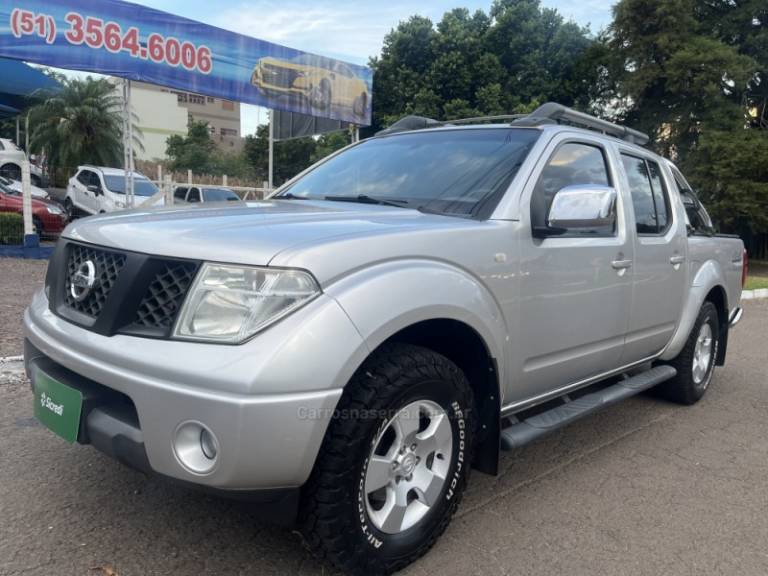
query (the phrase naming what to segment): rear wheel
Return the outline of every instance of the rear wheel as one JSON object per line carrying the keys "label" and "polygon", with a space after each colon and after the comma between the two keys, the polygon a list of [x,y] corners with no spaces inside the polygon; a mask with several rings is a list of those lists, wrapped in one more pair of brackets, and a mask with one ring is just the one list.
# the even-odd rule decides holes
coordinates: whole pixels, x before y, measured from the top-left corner
{"label": "rear wheel", "polygon": [[713,377],[719,344],[719,319],[717,309],[713,303],[705,302],[701,309],[687,341],[683,349],[677,357],[668,363],[677,369],[676,377],[660,385],[657,389],[660,395],[670,400],[688,405],[696,403],[703,397],[710,385]]}
{"label": "rear wheel", "polygon": [[302,513],[302,531],[310,547],[344,571],[354,574],[388,574],[405,566],[425,553],[446,528],[459,503],[467,478],[472,455],[471,390],[464,374],[445,357],[421,347],[400,344],[384,346],[369,359],[348,384],[326,436],[314,470],[303,494]]}
{"label": "rear wheel", "polygon": [[320,111],[324,111],[330,108],[332,96],[330,83],[326,80],[322,80],[319,85],[314,86],[310,91],[310,103],[311,107]]}
{"label": "rear wheel", "polygon": [[353,111],[355,115],[361,117],[365,116],[367,105],[367,94],[363,93],[355,99],[353,107]]}
{"label": "rear wheel", "polygon": [[4,164],[0,169],[0,176],[13,180],[17,181],[21,181],[21,169],[18,165],[14,164]]}

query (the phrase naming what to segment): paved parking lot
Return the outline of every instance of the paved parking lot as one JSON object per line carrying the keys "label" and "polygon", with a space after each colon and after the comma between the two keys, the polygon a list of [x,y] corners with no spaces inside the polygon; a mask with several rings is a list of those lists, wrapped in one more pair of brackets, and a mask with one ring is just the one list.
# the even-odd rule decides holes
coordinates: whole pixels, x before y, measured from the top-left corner
{"label": "paved parking lot", "polygon": [[[744,320],[732,337],[727,368],[718,370],[711,392],[696,407],[684,408],[643,396],[602,412],[532,446],[504,457],[499,478],[475,474],[457,519],[429,555],[404,572],[409,575],[518,574],[545,575],[765,575],[768,571],[768,338],[768,301],[747,302]],[[211,498],[129,470],[88,447],[68,445],[38,425],[32,417],[31,392],[22,376],[0,375],[0,575],[203,575],[328,574],[328,568],[314,561],[291,531],[270,525],[242,503]]]}

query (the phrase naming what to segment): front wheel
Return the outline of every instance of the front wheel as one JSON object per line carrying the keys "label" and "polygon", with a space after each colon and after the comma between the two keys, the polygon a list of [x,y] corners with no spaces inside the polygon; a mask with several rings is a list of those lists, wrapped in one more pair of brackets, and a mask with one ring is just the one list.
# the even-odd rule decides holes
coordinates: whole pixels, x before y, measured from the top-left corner
{"label": "front wheel", "polygon": [[691,405],[697,402],[703,397],[710,385],[713,377],[719,345],[719,319],[717,309],[713,303],[705,302],[701,309],[687,341],[683,349],[675,359],[668,363],[677,369],[677,375],[672,379],[660,385],[657,389],[660,395],[675,402]]}
{"label": "front wheel", "polygon": [[44,232],[44,226],[41,220],[37,217],[33,217],[33,232],[38,235],[38,237],[42,239]]}
{"label": "front wheel", "polygon": [[75,215],[75,208],[72,201],[69,197],[66,197],[64,202],[64,206],[68,216],[69,221],[70,220],[74,219]]}
{"label": "front wheel", "polygon": [[328,430],[313,473],[303,494],[302,513],[302,531],[310,547],[344,571],[353,574],[388,574],[405,566],[425,553],[446,528],[458,506],[467,480],[472,454],[472,393],[465,375],[449,359],[429,350],[411,345],[395,344],[382,347],[359,370],[347,386]]}

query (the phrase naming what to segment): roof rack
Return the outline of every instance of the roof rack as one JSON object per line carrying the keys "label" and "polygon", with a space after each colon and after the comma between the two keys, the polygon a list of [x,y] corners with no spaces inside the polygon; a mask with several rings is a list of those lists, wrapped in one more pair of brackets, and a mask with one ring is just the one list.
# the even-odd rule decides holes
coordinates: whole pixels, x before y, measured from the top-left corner
{"label": "roof rack", "polygon": [[649,136],[642,132],[601,119],[572,109],[559,104],[550,102],[540,106],[530,114],[505,115],[476,117],[447,121],[439,121],[429,118],[411,115],[402,118],[386,129],[379,131],[376,135],[386,135],[406,131],[466,124],[476,124],[489,121],[506,122],[516,126],[538,126],[544,124],[553,124],[563,122],[568,124],[593,130],[622,139],[635,144],[644,145],[649,141]]}
{"label": "roof rack", "polygon": [[407,131],[445,126],[451,126],[469,124],[477,124],[485,122],[510,122],[526,117],[524,114],[515,114],[513,115],[499,115],[491,116],[473,117],[444,121],[440,121],[425,117],[413,115],[406,116],[398,120],[390,127],[377,132],[377,135],[384,135]]}
{"label": "roof rack", "polygon": [[512,122],[513,125],[533,126],[542,124],[563,122],[593,130],[622,139],[635,144],[642,145],[647,144],[650,138],[645,133],[598,118],[582,112],[577,111],[559,104],[550,102],[540,106],[529,115]]}

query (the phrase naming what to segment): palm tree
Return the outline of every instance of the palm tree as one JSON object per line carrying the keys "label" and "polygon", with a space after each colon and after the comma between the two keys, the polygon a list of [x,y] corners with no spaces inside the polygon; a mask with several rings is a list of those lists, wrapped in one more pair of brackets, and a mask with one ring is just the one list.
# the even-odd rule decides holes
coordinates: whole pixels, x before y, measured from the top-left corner
{"label": "palm tree", "polygon": [[30,109],[30,153],[45,154],[52,175],[58,168],[67,172],[74,172],[77,166],[85,163],[114,167],[123,165],[122,120],[122,100],[114,85],[107,80],[88,77],[84,80],[72,79],[66,81],[62,90]]}

